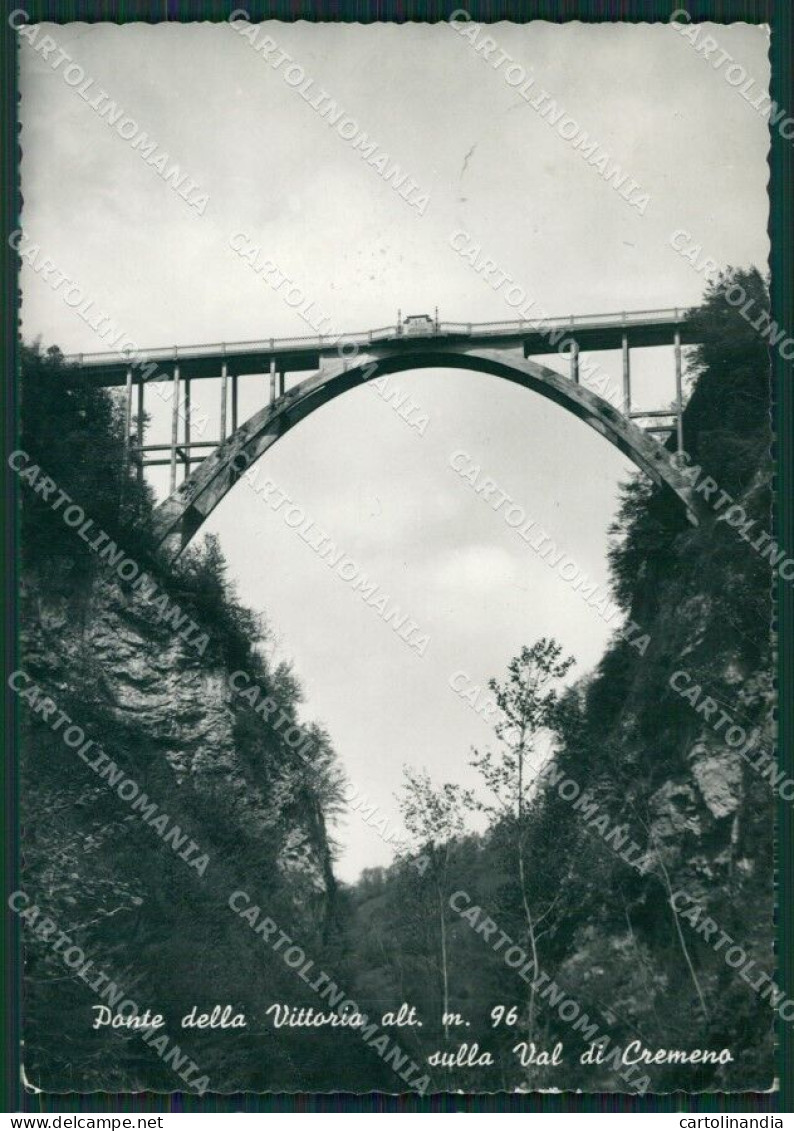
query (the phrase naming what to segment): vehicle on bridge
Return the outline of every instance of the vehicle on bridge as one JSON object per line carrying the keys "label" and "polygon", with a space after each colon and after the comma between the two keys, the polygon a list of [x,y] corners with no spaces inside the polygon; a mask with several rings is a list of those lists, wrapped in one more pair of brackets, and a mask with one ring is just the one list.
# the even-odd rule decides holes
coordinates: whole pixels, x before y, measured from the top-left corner
{"label": "vehicle on bridge", "polygon": [[431,336],[435,334],[436,330],[436,322],[425,314],[406,316],[400,328],[401,333],[406,336]]}

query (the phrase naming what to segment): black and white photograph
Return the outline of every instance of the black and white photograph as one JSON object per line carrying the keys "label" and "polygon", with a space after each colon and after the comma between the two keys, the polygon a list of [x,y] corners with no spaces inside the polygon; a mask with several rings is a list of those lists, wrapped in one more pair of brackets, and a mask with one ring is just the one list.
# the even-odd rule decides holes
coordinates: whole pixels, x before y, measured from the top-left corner
{"label": "black and white photograph", "polygon": [[18,652],[8,683],[18,724],[19,874],[6,903],[21,943],[20,1076],[26,1095],[130,1095],[485,1096],[768,1096],[779,1089],[778,1028],[794,1022],[775,954],[777,813],[794,802],[794,780],[778,765],[774,592],[794,583],[794,552],[776,533],[772,366],[794,360],[794,327],[778,323],[770,305],[770,144],[792,144],[794,112],[772,100],[769,25],[696,18],[682,6],[665,21],[485,21],[464,7],[435,22],[286,22],[231,8],[213,19],[37,22],[21,7],[5,15],[17,38],[20,218],[9,242],[19,266],[18,431],[6,464],[18,501]]}

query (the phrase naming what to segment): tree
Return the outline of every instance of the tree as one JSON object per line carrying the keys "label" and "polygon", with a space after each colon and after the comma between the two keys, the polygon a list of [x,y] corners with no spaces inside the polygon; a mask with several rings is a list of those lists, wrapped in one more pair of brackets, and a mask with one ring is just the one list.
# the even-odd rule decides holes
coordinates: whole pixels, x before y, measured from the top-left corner
{"label": "tree", "polygon": [[[497,751],[476,752],[471,764],[478,770],[498,803],[493,811],[512,839],[521,904],[525,921],[526,935],[536,975],[538,971],[538,928],[554,907],[556,899],[547,905],[542,912],[534,911],[528,885],[526,850],[530,828],[529,811],[534,782],[527,772],[543,734],[552,728],[558,701],[557,685],[575,662],[573,656],[563,657],[562,647],[554,640],[543,637],[530,647],[524,646],[508,666],[508,677],[502,684],[491,678],[489,685],[501,715],[494,728],[501,745]],[[528,989],[527,1043],[533,1039],[535,1027],[535,978]]]}
{"label": "tree", "polygon": [[303,729],[310,741],[310,749],[301,768],[301,785],[296,791],[297,807],[296,819],[302,816],[307,832],[307,842],[318,859],[324,885],[324,908],[322,918],[321,938],[324,945],[329,943],[337,918],[338,883],[332,866],[339,847],[327,827],[340,819],[345,810],[345,776],[337,761],[330,736],[318,723],[312,723]]}
{"label": "tree", "polygon": [[448,897],[448,879],[451,847],[464,831],[464,812],[474,804],[471,792],[451,783],[434,786],[426,770],[417,771],[404,766],[404,783],[399,805],[405,827],[412,839],[412,848],[421,855],[427,867],[421,869],[422,873],[426,871],[434,892],[439,924],[439,946],[442,989],[444,1037],[449,1038],[449,970],[446,921]]}
{"label": "tree", "polygon": [[[778,328],[769,320],[769,296],[766,282],[756,268],[744,270],[728,270],[706,288],[701,305],[688,311],[691,338],[698,343],[687,356],[687,375],[691,390],[685,412],[684,445],[692,466],[699,466],[726,492],[737,497],[747,490],[760,469],[771,469],[767,454],[772,439],[769,415],[770,391],[770,344]],[[610,531],[609,562],[613,591],[621,607],[627,610],[642,596],[646,620],[653,611],[652,597],[656,587],[648,577],[668,574],[677,568],[675,537],[689,530],[680,505],[669,492],[654,485],[643,473],[637,473],[622,486],[620,508]],[[740,308],[726,300],[733,286],[747,297]],[[762,500],[769,521],[770,498]],[[666,444],[672,450],[673,439]]]}
{"label": "tree", "polygon": [[[20,448],[29,454],[31,465],[35,464],[78,504],[83,506],[97,530],[103,529],[118,539],[122,535],[126,548],[140,558],[149,545],[145,529],[153,498],[151,490],[128,470],[125,478],[124,412],[119,396],[80,377],[75,367],[68,365],[55,345],[44,351],[38,342],[21,346],[20,400]],[[67,535],[61,512],[53,509],[52,503],[29,489],[22,489],[22,544],[25,564],[51,573],[54,565],[64,582],[71,576],[90,575],[96,564],[96,557],[81,538]],[[142,527],[132,527],[143,515]]]}

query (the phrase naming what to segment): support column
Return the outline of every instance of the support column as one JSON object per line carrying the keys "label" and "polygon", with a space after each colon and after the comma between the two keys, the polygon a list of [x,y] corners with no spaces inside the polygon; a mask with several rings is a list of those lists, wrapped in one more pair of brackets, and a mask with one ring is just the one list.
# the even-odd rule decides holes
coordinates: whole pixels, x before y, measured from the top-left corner
{"label": "support column", "polygon": [[270,404],[272,405],[276,398],[276,364],[275,357],[271,357],[270,364]]}
{"label": "support column", "polygon": [[284,395],[285,391],[285,373],[282,369],[278,373],[278,396],[280,397]]}
{"label": "support column", "polygon": [[228,384],[228,369],[226,361],[222,363],[221,378],[220,424],[220,437],[221,443],[226,437],[226,424],[227,406]]}
{"label": "support column", "polygon": [[238,425],[238,374],[233,374],[231,379],[232,391],[232,433],[236,432]]}
{"label": "support column", "polygon": [[189,377],[185,378],[185,425],[184,429],[185,443],[185,478],[189,477],[191,464],[190,457],[191,429],[191,382]]}
{"label": "support column", "polygon": [[174,363],[172,390],[172,421],[170,463],[170,494],[176,490],[177,474],[176,470],[177,466],[178,427],[179,415],[180,381],[179,365]]}
{"label": "support column", "polygon": [[622,360],[623,382],[623,408],[624,414],[629,417],[631,410],[630,360],[628,338],[627,333],[624,329],[622,337]]}
{"label": "support column", "polygon": [[677,449],[679,453],[683,451],[683,401],[682,378],[681,339],[680,328],[676,326],[674,333],[675,368],[676,382],[676,415]]}
{"label": "support column", "polygon": [[141,372],[138,382],[137,413],[137,435],[138,457],[138,482],[142,487],[144,478],[143,456],[144,424],[144,376]]}
{"label": "support column", "polygon": [[578,385],[579,383],[579,344],[574,340],[572,343],[570,354],[571,370],[571,377],[574,383]]}
{"label": "support column", "polygon": [[122,495],[129,472],[130,456],[130,442],[132,423],[132,370],[130,366],[126,373],[124,426],[123,449]]}

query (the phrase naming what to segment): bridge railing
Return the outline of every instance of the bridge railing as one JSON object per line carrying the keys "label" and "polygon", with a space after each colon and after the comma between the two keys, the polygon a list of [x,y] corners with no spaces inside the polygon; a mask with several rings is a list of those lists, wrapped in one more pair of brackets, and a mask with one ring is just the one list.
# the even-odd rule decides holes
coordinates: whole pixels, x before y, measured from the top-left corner
{"label": "bridge railing", "polygon": [[266,354],[276,351],[301,350],[320,352],[344,345],[364,346],[378,341],[451,335],[496,336],[542,333],[562,329],[583,329],[604,326],[628,326],[653,322],[673,324],[684,321],[684,312],[679,309],[661,309],[578,316],[473,323],[457,322],[442,322],[435,324],[427,334],[412,334],[395,325],[363,331],[250,340],[232,343],[207,343],[146,349],[131,348],[124,351],[105,351],[67,355],[65,361],[85,366],[128,364],[137,357],[152,362],[174,362],[183,359],[197,359],[222,355],[230,357],[259,352]]}

